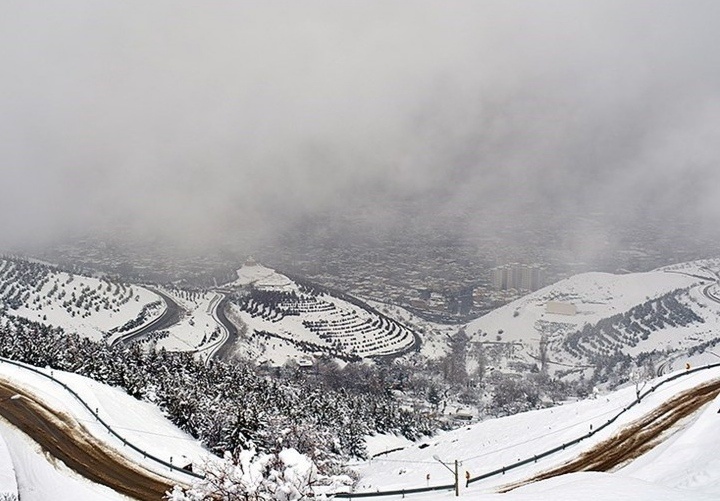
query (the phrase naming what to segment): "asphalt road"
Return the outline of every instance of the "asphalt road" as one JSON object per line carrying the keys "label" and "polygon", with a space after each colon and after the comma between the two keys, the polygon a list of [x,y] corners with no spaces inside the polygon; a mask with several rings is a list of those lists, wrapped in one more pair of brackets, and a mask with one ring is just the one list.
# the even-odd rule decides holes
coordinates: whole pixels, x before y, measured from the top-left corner
{"label": "asphalt road", "polygon": [[92,481],[106,486],[120,493],[139,500],[158,501],[163,499],[166,492],[172,489],[173,482],[147,470],[109,449],[95,438],[79,423],[70,416],[56,411],[42,404],[18,387],[7,381],[0,381],[0,415],[34,440],[51,456],[60,460],[68,467]]}
{"label": "asphalt road", "polygon": [[228,297],[226,296],[217,304],[216,313],[217,318],[222,324],[228,332],[227,338],[220,348],[215,351],[214,358],[226,361],[231,357],[233,352],[232,349],[238,337],[238,331],[234,324],[230,322],[225,313],[225,308],[228,302]]}
{"label": "asphalt road", "polygon": [[720,303],[720,298],[719,298],[714,294],[710,291],[711,288],[716,286],[717,284],[713,283],[704,287],[702,291],[703,295],[710,300],[715,302]]}
{"label": "asphalt road", "polygon": [[168,328],[178,323],[181,317],[183,310],[173,299],[159,290],[147,287],[160,296],[166,302],[166,310],[161,316],[139,329],[131,332],[120,337],[115,340],[112,345],[119,343],[128,343],[139,339],[155,331]]}

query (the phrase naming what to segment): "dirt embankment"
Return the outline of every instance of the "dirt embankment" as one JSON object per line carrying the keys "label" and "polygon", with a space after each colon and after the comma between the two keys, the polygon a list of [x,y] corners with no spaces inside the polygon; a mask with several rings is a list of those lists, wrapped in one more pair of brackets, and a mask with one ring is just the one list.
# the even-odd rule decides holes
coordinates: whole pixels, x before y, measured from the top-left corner
{"label": "dirt embankment", "polygon": [[506,492],[526,484],[569,473],[585,471],[598,471],[605,472],[622,465],[646,453],[662,441],[661,435],[682,419],[691,415],[716,398],[720,391],[720,380],[715,380],[683,392],[663,404],[652,412],[627,426],[612,437],[598,444],[574,460],[558,467],[539,474],[530,479],[506,486],[500,492]]}
{"label": "dirt embankment", "polygon": [[59,413],[37,401],[28,393],[6,381],[0,381],[0,400],[5,400],[0,406],[0,415],[38,443],[48,455],[61,461],[79,474],[97,483],[105,485],[118,492],[136,499],[152,501],[162,500],[166,492],[172,489],[173,482],[146,470],[111,450],[95,438],[80,424],[67,414]]}

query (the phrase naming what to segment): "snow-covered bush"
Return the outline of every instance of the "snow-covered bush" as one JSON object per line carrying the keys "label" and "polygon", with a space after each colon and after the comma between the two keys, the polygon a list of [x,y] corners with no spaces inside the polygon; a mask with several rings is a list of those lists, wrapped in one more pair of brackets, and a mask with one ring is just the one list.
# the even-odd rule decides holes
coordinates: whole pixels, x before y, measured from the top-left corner
{"label": "snow-covered bush", "polygon": [[222,458],[209,458],[204,466],[205,479],[200,480],[187,490],[177,486],[166,496],[169,501],[202,501],[209,500],[238,501],[297,501],[303,499],[311,493],[311,489],[318,477],[317,470],[311,460],[293,449],[284,449],[278,454],[259,454],[254,450],[241,451],[235,459],[229,452]]}

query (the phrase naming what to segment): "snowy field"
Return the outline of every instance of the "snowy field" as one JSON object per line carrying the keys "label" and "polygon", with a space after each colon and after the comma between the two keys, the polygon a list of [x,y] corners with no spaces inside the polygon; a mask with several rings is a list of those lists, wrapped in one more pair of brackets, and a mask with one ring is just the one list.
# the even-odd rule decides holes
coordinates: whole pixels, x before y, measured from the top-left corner
{"label": "snowy field", "polygon": [[[104,334],[137,318],[147,305],[160,301],[160,297],[151,291],[140,286],[117,283],[103,279],[69,274],[38,264],[30,270],[25,269],[30,265],[24,261],[0,260],[0,286],[4,288],[4,293],[0,294],[0,302],[9,303],[8,313],[37,322],[55,327],[61,327],[68,332],[74,332],[94,340],[101,340]],[[143,324],[162,314],[162,308],[154,308],[149,311]],[[17,304],[13,304],[13,298],[18,298]]]}
{"label": "snowy field", "polygon": [[208,345],[214,333],[219,336],[217,332],[221,327],[213,315],[214,308],[222,297],[221,293],[213,292],[191,292],[180,290],[164,288],[159,289],[170,297],[185,311],[180,321],[168,329],[168,336],[157,340],[157,348],[164,348],[169,351],[197,351]]}
{"label": "snowy field", "polygon": [[[662,387],[624,414],[611,426],[578,444],[558,453],[502,475],[477,482],[462,488],[461,497],[492,500],[619,499],[647,500],[670,499],[702,500],[717,499],[720,494],[720,461],[717,457],[716,445],[720,439],[720,428],[717,424],[720,399],[715,400],[696,415],[675,425],[675,433],[659,446],[637,460],[611,473],[584,473],[567,475],[523,487],[506,494],[496,494],[497,489],[558,465],[577,456],[599,442],[612,436],[616,431],[654,409],[678,393],[701,383],[720,377],[720,369],[709,369],[669,383]],[[438,435],[400,451],[373,459],[356,467],[361,477],[357,491],[387,490],[451,484],[454,478],[433,456],[451,464],[457,458],[461,463],[461,478],[467,470],[474,476],[510,465],[588,433],[592,426],[598,427],[631,403],[635,397],[635,387],[629,387],[597,398],[491,420]],[[434,492],[426,494],[409,495],[408,499],[424,500],[451,498],[453,493]]]}

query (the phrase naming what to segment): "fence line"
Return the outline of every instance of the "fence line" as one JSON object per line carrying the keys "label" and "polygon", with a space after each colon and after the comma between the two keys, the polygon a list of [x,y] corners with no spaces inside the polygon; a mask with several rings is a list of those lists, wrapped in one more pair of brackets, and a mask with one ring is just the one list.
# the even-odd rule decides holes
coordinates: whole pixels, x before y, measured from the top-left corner
{"label": "fence line", "polygon": [[[630,409],[637,405],[647,396],[664,385],[688,375],[705,370],[720,367],[720,363],[714,363],[680,372],[657,383],[644,392],[640,393],[637,398],[602,425],[575,439],[539,453],[520,461],[470,478],[467,482],[469,484],[498,475],[503,475],[507,472],[537,461],[577,444],[603,430],[612,424]],[[35,373],[61,386],[88,410],[108,432],[121,441],[125,445],[147,458],[172,470],[197,478],[202,479],[204,475],[181,468],[151,454],[133,444],[119,434],[107,423],[71,388],[65,383],[34,367],[2,357],[0,357],[0,361]],[[379,497],[411,494],[444,490],[451,490],[455,488],[454,483],[436,486],[411,488],[385,491],[350,493],[340,493],[328,494],[336,498],[345,499]]]}
{"label": "fence line", "polygon": [[145,457],[170,469],[200,479],[205,478],[204,475],[178,467],[169,462],[157,457],[138,447],[130,442],[119,434],[107,423],[71,388],[67,384],[40,370],[34,367],[2,357],[0,357],[0,361],[35,373],[61,386],[68,392],[88,410],[109,433],[118,439],[126,446],[141,454]]}
{"label": "fence line", "polygon": [[[528,464],[532,463],[573,446],[603,430],[612,424],[630,409],[637,405],[646,397],[660,387],[668,383],[697,372],[720,367],[720,363],[715,363],[683,371],[660,381],[644,392],[640,393],[633,401],[602,425],[575,439],[539,453],[525,459],[470,478],[467,482],[469,484],[499,475],[503,475],[507,472]],[[411,494],[441,490],[454,490],[455,484],[447,485],[385,491],[350,493],[336,493],[330,495],[336,498],[346,499],[376,497]]]}

